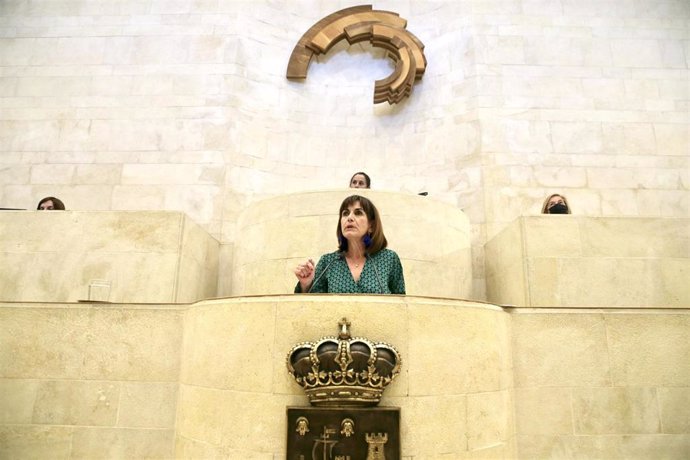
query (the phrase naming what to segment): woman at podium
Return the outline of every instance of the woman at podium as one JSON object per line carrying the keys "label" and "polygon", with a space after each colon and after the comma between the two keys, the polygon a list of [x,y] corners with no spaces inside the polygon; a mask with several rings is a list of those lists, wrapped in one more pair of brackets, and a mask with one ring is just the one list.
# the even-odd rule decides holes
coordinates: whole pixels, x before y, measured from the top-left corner
{"label": "woman at podium", "polygon": [[342,202],[339,212],[339,221],[337,226],[338,250],[322,256],[317,265],[310,259],[296,267],[294,272],[298,280],[294,293],[349,293],[386,294],[405,294],[405,285],[402,266],[398,254],[387,248],[387,241],[385,237],[379,212],[370,200],[357,194],[348,197]]}

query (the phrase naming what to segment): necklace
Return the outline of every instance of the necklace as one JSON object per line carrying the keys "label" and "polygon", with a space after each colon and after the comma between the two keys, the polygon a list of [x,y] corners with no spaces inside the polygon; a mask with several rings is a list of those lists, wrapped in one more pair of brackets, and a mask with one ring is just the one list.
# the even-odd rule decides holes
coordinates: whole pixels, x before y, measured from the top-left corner
{"label": "necklace", "polygon": [[352,264],[354,268],[359,268],[360,264],[361,266],[361,261],[359,262],[354,262],[354,260],[350,258],[346,258],[350,264]]}

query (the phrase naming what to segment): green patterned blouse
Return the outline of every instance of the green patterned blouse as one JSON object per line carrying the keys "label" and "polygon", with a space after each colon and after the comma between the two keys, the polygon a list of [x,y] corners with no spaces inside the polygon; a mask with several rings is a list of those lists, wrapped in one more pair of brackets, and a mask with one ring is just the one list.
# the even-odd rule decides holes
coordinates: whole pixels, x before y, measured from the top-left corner
{"label": "green patterned blouse", "polygon": [[[393,250],[383,249],[377,253],[367,257],[361,273],[359,282],[355,282],[345,259],[339,251],[323,255],[320,259],[315,269],[314,284],[310,293],[361,293],[384,294],[405,294],[405,285],[402,266],[399,257]],[[295,293],[301,293],[300,284],[296,284]]]}

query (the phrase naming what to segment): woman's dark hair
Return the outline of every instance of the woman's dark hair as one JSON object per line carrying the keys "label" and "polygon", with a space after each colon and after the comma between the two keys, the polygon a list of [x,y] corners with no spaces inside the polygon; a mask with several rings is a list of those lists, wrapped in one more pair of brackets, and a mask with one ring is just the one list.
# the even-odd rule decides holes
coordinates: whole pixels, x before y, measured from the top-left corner
{"label": "woman's dark hair", "polygon": [[370,245],[366,250],[368,254],[374,254],[387,247],[387,241],[384,234],[381,219],[378,211],[374,204],[368,199],[359,195],[352,195],[344,199],[341,205],[338,214],[337,235],[340,251],[346,251],[348,247],[347,240],[342,233],[341,222],[341,218],[343,211],[348,209],[352,205],[359,202],[368,219],[371,229],[370,236],[372,241]]}
{"label": "woman's dark hair", "polygon": [[41,199],[38,204],[37,206],[37,210],[40,210],[40,205],[48,201],[52,201],[54,209],[55,210],[65,210],[65,206],[63,202],[57,198],[53,197],[46,197],[42,199]]}
{"label": "woman's dark hair", "polygon": [[359,175],[363,175],[365,179],[366,184],[366,188],[370,188],[371,186],[371,180],[369,176],[364,172],[355,172],[357,173],[353,174],[350,180],[350,185],[352,182],[352,178],[353,180],[355,176]]}

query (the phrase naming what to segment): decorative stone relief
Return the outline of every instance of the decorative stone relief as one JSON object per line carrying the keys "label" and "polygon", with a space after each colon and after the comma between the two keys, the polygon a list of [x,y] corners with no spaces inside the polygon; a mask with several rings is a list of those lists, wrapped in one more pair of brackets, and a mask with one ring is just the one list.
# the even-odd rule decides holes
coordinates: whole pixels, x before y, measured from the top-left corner
{"label": "decorative stone relief", "polygon": [[423,52],[424,46],[422,42],[406,29],[407,21],[394,12],[373,10],[371,5],[360,5],[338,11],[322,19],[312,26],[300,39],[293,50],[287,67],[287,78],[293,80],[306,79],[309,65],[314,54],[324,54],[343,38],[347,40],[350,45],[367,40],[371,42],[372,46],[386,49],[388,57],[395,62],[395,70],[391,75],[375,82],[374,99],[375,104],[386,101],[391,105],[399,102],[410,95],[414,83],[422,78],[427,62]]}

